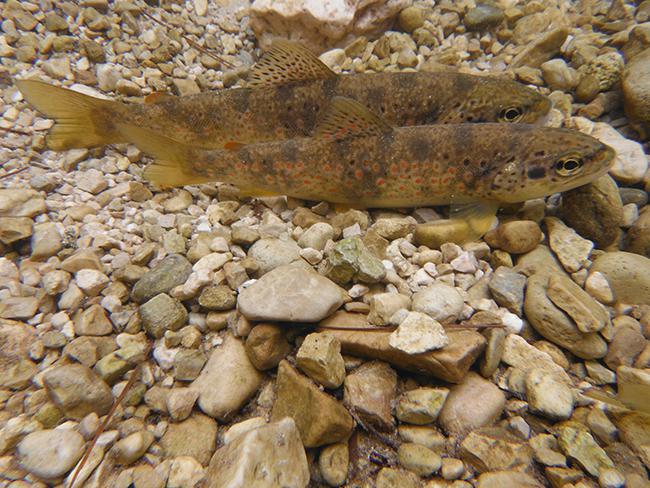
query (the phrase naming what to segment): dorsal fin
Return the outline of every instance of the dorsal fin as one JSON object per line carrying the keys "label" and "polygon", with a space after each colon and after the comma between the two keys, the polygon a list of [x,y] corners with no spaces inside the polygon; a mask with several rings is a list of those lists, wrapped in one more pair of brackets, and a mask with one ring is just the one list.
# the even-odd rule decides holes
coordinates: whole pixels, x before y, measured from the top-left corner
{"label": "dorsal fin", "polygon": [[295,81],[318,80],[337,77],[337,75],[314,54],[309,49],[298,43],[286,40],[276,40],[269,51],[263,54],[261,58],[250,70],[247,82],[247,87],[258,87],[282,84]]}
{"label": "dorsal fin", "polygon": [[354,137],[387,134],[394,129],[383,119],[358,102],[354,100],[344,97],[334,97],[331,102],[329,109],[324,118],[317,126],[314,132],[314,137],[323,137],[335,139],[343,139],[349,137]]}

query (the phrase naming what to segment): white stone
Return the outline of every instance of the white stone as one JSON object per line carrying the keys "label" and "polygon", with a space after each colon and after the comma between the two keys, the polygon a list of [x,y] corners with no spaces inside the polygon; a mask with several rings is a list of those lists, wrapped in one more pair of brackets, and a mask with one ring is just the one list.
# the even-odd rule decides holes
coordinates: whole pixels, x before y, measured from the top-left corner
{"label": "white stone", "polygon": [[211,253],[199,259],[194,265],[192,269],[196,272],[205,271],[210,271],[214,272],[222,268],[224,264],[232,259],[232,255],[229,253]]}
{"label": "white stone", "polygon": [[409,312],[405,319],[401,322],[396,331],[391,334],[389,338],[389,343],[391,347],[401,350],[410,354],[417,354],[432,350],[443,348],[450,342],[441,324],[427,315],[419,312]]}
{"label": "white stone", "polygon": [[526,376],[525,382],[526,390],[526,395],[531,411],[555,420],[564,420],[568,419],[573,411],[574,401],[573,395],[570,388],[564,382],[560,381],[553,375],[549,375],[547,371],[543,369],[531,369]]}
{"label": "white stone", "polygon": [[99,271],[90,269],[80,269],[75,276],[75,280],[78,287],[88,296],[97,296],[101,291],[110,281],[108,277],[103,273]]}
{"label": "white stone", "polygon": [[457,290],[453,287],[444,283],[434,283],[423,290],[418,292],[413,295],[412,304],[412,310],[425,313],[434,319],[442,323],[452,322],[456,320],[461,312],[464,304],[463,299]]}
{"label": "white stone", "polygon": [[238,436],[262,426],[266,424],[266,420],[262,417],[254,417],[237,423],[228,428],[228,429],[223,436],[223,441],[224,445],[229,443]]}
{"label": "white stone", "polygon": [[169,472],[169,476],[167,481],[166,488],[187,488],[197,486],[203,478],[205,474],[205,470],[197,460],[189,456],[180,456],[172,459],[171,466]]}
{"label": "white stone", "polygon": [[83,454],[84,439],[78,432],[71,430],[55,429],[53,430],[43,430],[30,433],[18,445],[17,452],[21,466],[30,473],[40,478],[49,479],[59,478],[72,469]]}
{"label": "white stone", "polygon": [[607,280],[603,274],[597,271],[590,273],[585,282],[585,290],[595,299],[604,304],[609,304],[613,302],[615,297],[611,288]]}
{"label": "white stone", "polygon": [[623,137],[616,129],[605,123],[596,123],[593,131],[591,135],[606,144],[612,147],[617,153],[612,167],[610,173],[614,178],[626,184],[635,184],[641,182],[648,168],[648,159],[643,150],[641,144]]}

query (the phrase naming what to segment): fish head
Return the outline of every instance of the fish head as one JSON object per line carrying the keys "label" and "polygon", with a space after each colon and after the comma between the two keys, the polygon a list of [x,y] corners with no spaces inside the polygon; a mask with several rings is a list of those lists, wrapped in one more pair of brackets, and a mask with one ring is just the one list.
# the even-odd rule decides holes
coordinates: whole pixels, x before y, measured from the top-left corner
{"label": "fish head", "polygon": [[530,132],[522,138],[516,156],[511,158],[504,164],[494,168],[490,186],[492,195],[499,201],[513,203],[524,201],[570,190],[589,183],[606,173],[612,165],[616,153],[612,148],[588,135],[568,129],[533,128]]}
{"label": "fish head", "polygon": [[552,106],[550,99],[523,84],[507,79],[485,77],[473,87],[453,116],[458,120],[448,121],[459,123],[468,122],[492,122],[537,124],[542,125],[545,121]]}

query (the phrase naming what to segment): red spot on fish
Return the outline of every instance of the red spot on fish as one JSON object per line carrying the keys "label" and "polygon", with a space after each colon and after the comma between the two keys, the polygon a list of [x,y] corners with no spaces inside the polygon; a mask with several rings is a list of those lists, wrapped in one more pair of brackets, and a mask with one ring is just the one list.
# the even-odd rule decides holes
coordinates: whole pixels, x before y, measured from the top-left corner
{"label": "red spot on fish", "polygon": [[357,169],[354,174],[355,174],[356,179],[360,180],[363,179],[364,174],[362,170],[361,169]]}
{"label": "red spot on fish", "polygon": [[409,164],[407,161],[401,161],[400,165],[403,172],[406,172],[408,170]]}
{"label": "red spot on fish", "polygon": [[266,175],[266,177],[265,178],[268,183],[273,183],[274,181],[274,177],[270,175]]}
{"label": "red spot on fish", "polygon": [[402,184],[402,185],[399,186],[400,191],[404,191],[406,190],[406,186]]}
{"label": "red spot on fish", "polygon": [[450,179],[449,177],[444,177],[441,181],[441,182],[443,185],[447,185],[449,183]]}
{"label": "red spot on fish", "polygon": [[449,167],[447,171],[450,175],[454,175],[456,172],[456,168],[453,167]]}
{"label": "red spot on fish", "polygon": [[323,167],[323,171],[326,172],[331,172],[332,170],[332,166],[329,164],[325,164]]}
{"label": "red spot on fish", "polygon": [[311,180],[308,178],[304,178],[303,181],[303,183],[307,185],[311,183]]}
{"label": "red spot on fish", "polygon": [[391,174],[396,176],[399,172],[399,168],[397,164],[393,163],[391,165],[389,170]]}
{"label": "red spot on fish", "polygon": [[385,186],[386,181],[385,180],[384,178],[378,178],[376,181],[376,185],[379,186]]}
{"label": "red spot on fish", "polygon": [[304,169],[304,163],[302,162],[296,162],[295,165],[296,170],[300,170],[299,171]]}
{"label": "red spot on fish", "polygon": [[431,180],[430,180],[432,184],[436,185],[438,182],[438,178],[436,177],[432,177]]}
{"label": "red spot on fish", "polygon": [[421,184],[423,180],[421,177],[416,177],[418,178],[415,178],[414,182],[417,184]]}

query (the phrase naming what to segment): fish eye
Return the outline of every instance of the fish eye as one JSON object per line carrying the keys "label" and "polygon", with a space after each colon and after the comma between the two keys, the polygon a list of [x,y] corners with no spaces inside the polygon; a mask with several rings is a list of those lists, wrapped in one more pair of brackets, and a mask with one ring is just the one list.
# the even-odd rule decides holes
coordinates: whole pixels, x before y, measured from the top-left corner
{"label": "fish eye", "polygon": [[573,175],[577,173],[581,170],[583,166],[583,162],[581,158],[576,156],[569,156],[561,159],[556,162],[555,169],[557,173],[561,176],[569,176]]}
{"label": "fish eye", "polygon": [[499,119],[506,122],[516,122],[522,117],[523,113],[523,109],[521,107],[513,106],[512,107],[508,107],[504,109],[500,112]]}

